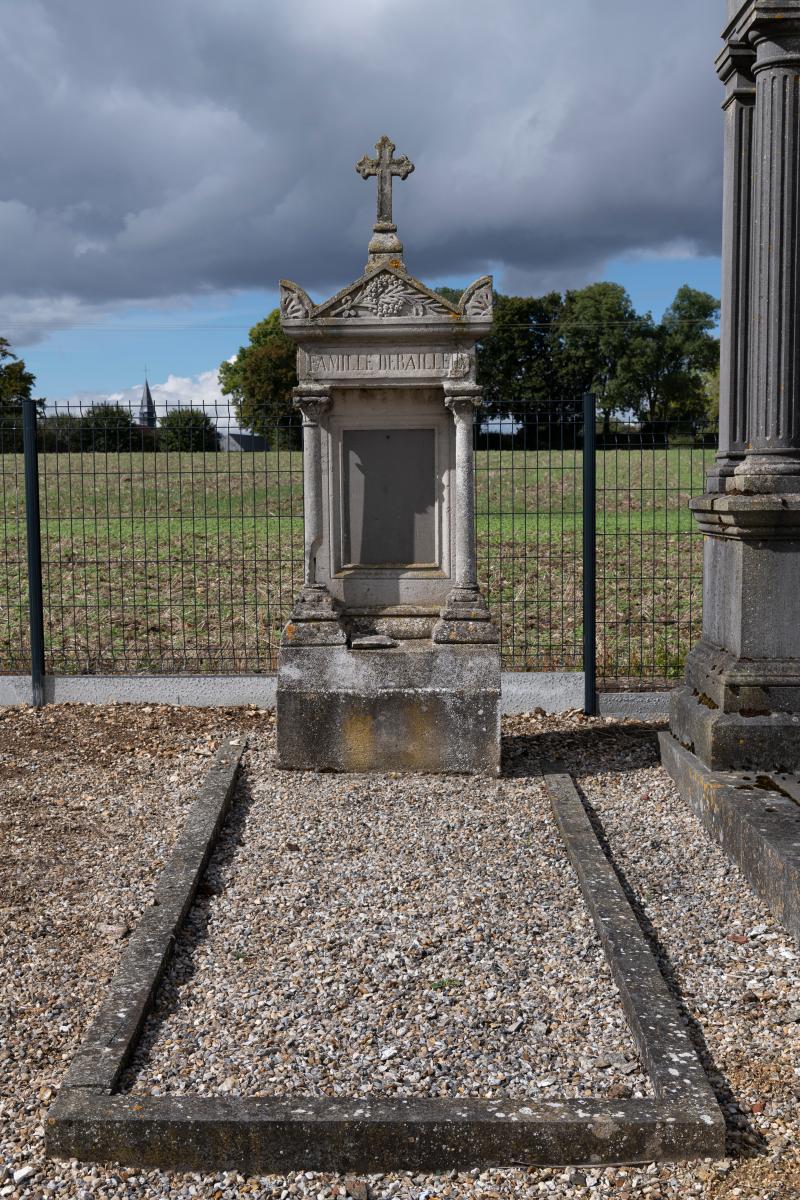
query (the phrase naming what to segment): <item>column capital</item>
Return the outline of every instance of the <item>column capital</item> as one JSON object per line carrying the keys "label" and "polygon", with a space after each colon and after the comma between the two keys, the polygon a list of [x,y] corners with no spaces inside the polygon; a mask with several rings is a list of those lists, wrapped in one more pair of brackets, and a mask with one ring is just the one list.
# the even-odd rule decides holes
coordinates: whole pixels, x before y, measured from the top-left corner
{"label": "column capital", "polygon": [[727,108],[736,101],[747,104],[755,104],[755,79],[753,71],[756,58],[756,49],[747,41],[737,37],[726,43],[715,62],[718,76],[727,89],[723,108]]}
{"label": "column capital", "polygon": [[735,35],[737,40],[746,38],[759,53],[753,69],[756,73],[769,68],[794,67],[800,55],[800,7],[795,0],[751,0],[750,6],[743,11],[735,27]]}
{"label": "column capital", "polygon": [[310,388],[301,386],[293,389],[293,407],[301,412],[303,419],[303,425],[307,427],[318,426],[323,412],[331,406],[332,402],[330,391],[323,388]]}
{"label": "column capital", "polygon": [[457,421],[473,420],[475,411],[483,405],[483,397],[481,389],[476,387],[467,391],[462,384],[457,391],[445,392],[444,404],[450,410]]}

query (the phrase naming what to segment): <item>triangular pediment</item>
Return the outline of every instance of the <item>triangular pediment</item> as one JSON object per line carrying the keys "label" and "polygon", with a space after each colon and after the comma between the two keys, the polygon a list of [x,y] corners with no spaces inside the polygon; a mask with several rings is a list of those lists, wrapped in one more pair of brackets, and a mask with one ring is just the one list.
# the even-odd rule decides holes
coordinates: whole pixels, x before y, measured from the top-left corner
{"label": "triangular pediment", "polygon": [[315,309],[312,317],[336,317],[348,319],[366,319],[451,317],[458,313],[458,309],[436,293],[403,271],[390,267],[381,267],[358,280]]}
{"label": "triangular pediment", "polygon": [[312,322],[318,319],[365,320],[370,322],[398,318],[405,321],[417,319],[425,321],[443,319],[491,322],[493,302],[492,278],[486,275],[474,282],[463,292],[456,306],[401,269],[383,266],[369,272],[320,305],[316,305],[299,285],[287,280],[280,282],[280,304],[282,321],[288,324]]}

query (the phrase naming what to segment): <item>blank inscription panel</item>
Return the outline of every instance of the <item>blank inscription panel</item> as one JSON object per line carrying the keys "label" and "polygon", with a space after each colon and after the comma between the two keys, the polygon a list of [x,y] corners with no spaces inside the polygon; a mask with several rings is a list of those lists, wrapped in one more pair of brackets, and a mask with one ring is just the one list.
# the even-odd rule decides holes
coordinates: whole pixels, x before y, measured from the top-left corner
{"label": "blank inscription panel", "polygon": [[391,567],[437,565],[436,512],[436,453],[434,428],[415,429],[372,429],[344,430],[342,436],[342,566],[370,566]]}

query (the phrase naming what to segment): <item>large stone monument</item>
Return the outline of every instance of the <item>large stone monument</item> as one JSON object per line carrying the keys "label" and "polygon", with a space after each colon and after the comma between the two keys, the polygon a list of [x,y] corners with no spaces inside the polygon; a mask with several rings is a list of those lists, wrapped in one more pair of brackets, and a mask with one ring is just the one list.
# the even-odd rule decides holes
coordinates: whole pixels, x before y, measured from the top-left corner
{"label": "large stone monument", "polygon": [[800,337],[800,1],[753,0],[742,6],[728,0],[733,16],[718,65],[727,87],[724,216],[722,363],[720,398],[720,454],[706,494],[690,504],[705,537],[703,635],[687,661],[686,686],[674,695],[671,722],[674,735],[712,769],[800,769]]}
{"label": "large stone monument", "polygon": [[476,581],[473,422],[482,397],[475,378],[475,344],[492,326],[492,279],[485,276],[467,288],[455,306],[407,274],[392,212],[392,180],[410,175],[414,166],[385,136],[376,144],[376,158],[363,157],[355,168],[361,176],[377,178],[378,210],[364,275],[327,301],[316,306],[296,283],[281,281],[282,329],[298,344],[298,380],[294,402],[303,416],[304,460],[305,567],[304,586],[282,635],[278,673],[278,755],[283,767],[363,771],[418,770],[497,774],[499,767],[499,711],[500,669],[498,635]]}
{"label": "large stone monument", "polygon": [[789,799],[797,781],[776,782],[776,776],[800,771],[800,293],[800,0],[728,0],[728,24],[717,69],[726,86],[720,413],[720,451],[705,494],[690,503],[704,537],[703,639],[688,657],[684,686],[672,696],[670,737],[662,737],[663,761],[709,824],[783,916],[793,887],[774,854],[782,843],[800,861],[800,814]]}

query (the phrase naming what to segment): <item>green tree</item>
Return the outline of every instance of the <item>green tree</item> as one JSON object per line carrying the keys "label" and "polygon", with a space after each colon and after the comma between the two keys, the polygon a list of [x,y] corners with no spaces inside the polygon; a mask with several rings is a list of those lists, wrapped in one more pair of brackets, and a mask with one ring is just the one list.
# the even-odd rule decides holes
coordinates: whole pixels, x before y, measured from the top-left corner
{"label": "green tree", "polygon": [[219,437],[216,427],[206,411],[197,409],[173,409],[160,420],[158,444],[160,449],[170,451],[217,451],[219,447]]}
{"label": "green tree", "polygon": [[608,433],[612,413],[618,408],[623,398],[618,377],[620,364],[626,355],[639,324],[639,320],[626,290],[619,284],[599,282],[578,290],[566,291],[560,326],[562,356],[561,363],[561,378],[565,396],[577,397],[586,392],[593,392],[604,419],[604,431]]}
{"label": "green tree", "polygon": [[39,424],[39,447],[46,452],[78,452],[83,449],[82,440],[85,435],[85,428],[81,418],[71,413],[64,413],[46,417]]}
{"label": "green tree", "polygon": [[501,294],[495,296],[493,330],[479,346],[477,351],[478,377],[483,390],[488,412],[495,415],[514,409],[560,398],[562,389],[561,374],[561,354],[558,335],[558,324],[564,307],[560,293],[553,292],[539,298],[506,296]]}
{"label": "green tree", "polygon": [[292,390],[297,384],[296,361],[296,346],[281,329],[279,309],[275,309],[263,320],[250,329],[250,345],[240,348],[234,360],[221,363],[218,377],[223,394],[231,396],[240,425],[244,428],[266,437],[271,447],[298,447],[301,443],[301,431],[296,421],[289,422],[294,414],[292,404]]}
{"label": "green tree", "polygon": [[[561,293],[553,292],[540,297],[518,297],[495,294],[493,330],[477,347],[478,379],[483,389],[485,402],[484,419],[490,421],[513,411],[518,437],[526,447],[549,446],[559,426],[554,423],[554,402],[568,402],[564,395],[562,380],[562,354],[559,332],[559,323],[563,310]],[[562,409],[560,415],[567,419],[567,411]]]}
{"label": "green tree", "polygon": [[[114,453],[141,450],[143,445],[139,430],[135,427],[129,410],[121,406],[108,403],[93,405],[81,418],[81,438],[83,451],[107,452]],[[153,448],[148,444],[146,448]]]}
{"label": "green tree", "polygon": [[719,301],[709,294],[683,285],[658,324],[649,313],[639,319],[612,386],[611,393],[617,407],[631,409],[644,425],[670,420],[696,424],[714,421],[709,404],[709,376],[719,369],[719,343],[714,331],[719,315]]}
{"label": "green tree", "polygon": [[[27,370],[24,361],[18,358],[11,350],[8,340],[0,336],[0,451],[17,451],[22,449],[22,409],[23,401],[32,399],[32,394],[35,383],[35,376]],[[45,401],[41,398],[36,400],[37,411],[42,411]]]}

